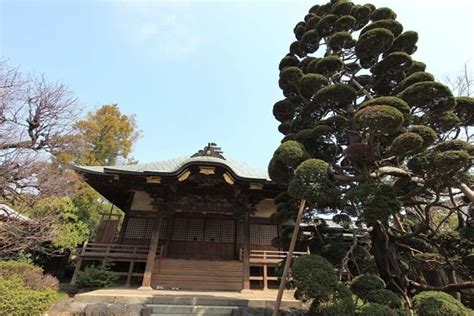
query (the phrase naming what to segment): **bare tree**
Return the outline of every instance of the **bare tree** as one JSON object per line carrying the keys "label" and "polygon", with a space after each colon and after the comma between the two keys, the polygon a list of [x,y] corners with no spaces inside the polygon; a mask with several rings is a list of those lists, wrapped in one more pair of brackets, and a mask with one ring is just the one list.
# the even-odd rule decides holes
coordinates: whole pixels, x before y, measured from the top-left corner
{"label": "bare tree", "polygon": [[53,177],[52,169],[48,167],[52,155],[61,151],[70,142],[74,124],[78,116],[77,100],[64,84],[48,82],[45,77],[23,76],[18,69],[8,66],[6,61],[0,61],[0,198],[6,201],[12,201],[24,196],[33,196],[45,190],[53,190],[62,186],[58,185],[41,186],[49,182],[44,180]]}
{"label": "bare tree", "polygon": [[469,68],[468,63],[465,63],[463,69],[461,73],[454,77],[447,77],[446,80],[447,83],[450,87],[454,94],[461,96],[472,96],[474,87],[474,79],[472,73]]}

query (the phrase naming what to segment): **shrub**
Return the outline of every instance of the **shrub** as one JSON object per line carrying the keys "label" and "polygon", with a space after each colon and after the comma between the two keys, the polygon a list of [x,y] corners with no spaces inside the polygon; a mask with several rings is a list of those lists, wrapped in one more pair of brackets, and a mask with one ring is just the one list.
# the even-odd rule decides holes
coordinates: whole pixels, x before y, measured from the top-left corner
{"label": "shrub", "polygon": [[369,292],[366,298],[368,302],[375,303],[388,306],[388,307],[396,309],[404,307],[403,306],[403,298],[395,293],[387,289],[377,289],[379,290],[374,290]]}
{"label": "shrub", "polygon": [[414,308],[418,316],[443,316],[447,315],[454,316],[465,316],[472,315],[472,310],[466,308],[463,304],[447,293],[434,291],[426,291],[416,295],[413,300]]}
{"label": "shrub", "polygon": [[65,296],[52,289],[45,288],[36,290],[27,287],[22,279],[17,275],[6,277],[0,278],[0,305],[0,315],[41,315],[55,302],[61,299],[65,298]]}
{"label": "shrub", "polygon": [[84,271],[79,272],[77,280],[77,285],[81,288],[99,288],[110,287],[114,285],[118,279],[118,275],[114,272],[110,270],[110,265],[106,262],[98,266],[92,265],[85,268]]}
{"label": "shrub", "polygon": [[292,275],[296,286],[299,292],[306,298],[314,298],[319,300],[323,300],[327,299],[336,292],[338,285],[338,278],[334,268],[331,263],[322,257],[315,255],[307,255],[295,259],[292,266]]}
{"label": "shrub", "polygon": [[43,270],[39,267],[33,265],[29,263],[16,261],[12,260],[6,261],[0,261],[0,278],[18,277],[21,280],[23,280],[25,286],[29,288],[34,290],[45,289],[52,289],[57,290],[59,286],[58,280],[54,277],[50,275],[43,275]]}
{"label": "shrub", "polygon": [[339,315],[349,316],[354,315],[355,311],[354,304],[351,291],[345,286],[340,283],[335,293],[328,299],[323,301],[313,300],[309,310],[309,315],[328,316],[341,316]]}
{"label": "shrub", "polygon": [[397,312],[387,306],[375,303],[370,303],[363,305],[360,311],[359,316],[398,316]]}
{"label": "shrub", "polygon": [[367,297],[369,296],[369,292],[376,290],[385,289],[385,283],[379,276],[367,274],[368,275],[360,275],[353,279],[350,288],[354,294],[355,294],[360,298],[365,301],[367,301]]}

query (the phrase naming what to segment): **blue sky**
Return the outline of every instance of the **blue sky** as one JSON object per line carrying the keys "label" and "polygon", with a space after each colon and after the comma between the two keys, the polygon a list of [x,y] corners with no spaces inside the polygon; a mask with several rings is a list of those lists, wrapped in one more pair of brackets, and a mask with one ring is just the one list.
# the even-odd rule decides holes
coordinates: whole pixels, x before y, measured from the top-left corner
{"label": "blue sky", "polygon": [[[147,162],[192,154],[210,141],[217,142],[227,155],[264,169],[281,139],[272,111],[273,104],[282,97],[278,84],[278,63],[294,39],[292,31],[295,24],[302,19],[310,6],[323,1],[172,1],[45,1],[0,0],[0,53],[13,66],[19,66],[23,72],[45,73],[50,81],[62,81],[76,93],[85,112],[107,103],[118,103],[123,113],[135,115],[139,127],[143,135],[134,148],[133,157],[141,162]],[[414,58],[426,62],[429,70],[441,81],[460,72],[467,61],[474,70],[474,2],[467,0],[415,0],[379,1],[371,1],[377,6],[388,6],[395,10],[405,29],[418,31],[420,39]]]}

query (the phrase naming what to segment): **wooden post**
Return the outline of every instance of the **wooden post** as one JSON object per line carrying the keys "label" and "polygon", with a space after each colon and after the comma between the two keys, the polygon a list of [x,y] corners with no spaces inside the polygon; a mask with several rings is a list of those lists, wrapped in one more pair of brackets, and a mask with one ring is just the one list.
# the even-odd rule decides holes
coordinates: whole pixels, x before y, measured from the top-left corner
{"label": "wooden post", "polygon": [[152,290],[151,285],[151,278],[155,263],[156,254],[158,246],[159,240],[159,234],[163,215],[161,211],[157,211],[157,214],[155,220],[154,227],[151,238],[145,269],[143,277],[142,286],[137,290]]}
{"label": "wooden post", "polygon": [[249,212],[245,211],[243,224],[242,229],[242,237],[243,259],[243,289],[250,289],[250,263],[249,265],[250,259],[250,235]]}
{"label": "wooden post", "polygon": [[88,244],[88,240],[86,240],[83,246],[80,255],[79,253],[79,258],[77,262],[70,284],[74,285],[75,284],[82,265],[83,259],[84,253],[85,255],[85,250]]}
{"label": "wooden post", "polygon": [[281,279],[279,289],[272,316],[278,316],[278,314],[284,290],[286,286],[286,282],[294,250],[298,236],[299,229],[304,209],[306,201],[305,200],[301,200],[296,220],[292,237],[285,264],[283,273]]}
{"label": "wooden post", "polygon": [[130,262],[129,268],[126,281],[126,284],[125,284],[127,287],[130,286],[132,276],[134,268],[135,260],[136,259],[132,259]]}
{"label": "wooden post", "polygon": [[266,251],[264,251],[263,254],[263,289],[266,290],[268,289],[268,273],[266,259]]}

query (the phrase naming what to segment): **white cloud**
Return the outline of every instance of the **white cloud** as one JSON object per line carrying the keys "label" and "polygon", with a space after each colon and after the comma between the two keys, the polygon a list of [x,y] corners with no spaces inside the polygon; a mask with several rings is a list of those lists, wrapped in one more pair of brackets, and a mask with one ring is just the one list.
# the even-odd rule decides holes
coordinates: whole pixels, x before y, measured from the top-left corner
{"label": "white cloud", "polygon": [[190,24],[191,13],[188,2],[170,2],[150,1],[131,0],[116,2],[115,5],[117,22],[121,27],[121,31],[128,40],[144,49],[146,53],[152,57],[164,57],[172,59],[181,59],[192,55],[198,48],[201,41],[199,34],[195,32]]}

